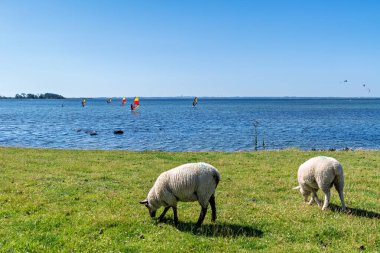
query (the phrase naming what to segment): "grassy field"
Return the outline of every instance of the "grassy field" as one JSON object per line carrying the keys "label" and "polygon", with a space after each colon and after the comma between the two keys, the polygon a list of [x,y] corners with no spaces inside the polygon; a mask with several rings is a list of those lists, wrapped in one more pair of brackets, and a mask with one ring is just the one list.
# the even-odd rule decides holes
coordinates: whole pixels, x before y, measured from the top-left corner
{"label": "grassy field", "polygon": [[[0,148],[0,252],[7,252],[177,252],[249,252],[253,251],[270,252],[358,252],[362,250],[366,252],[380,252],[380,151],[319,152],[315,151],[306,152],[295,150],[227,153],[219,152],[155,152],[92,151]],[[202,161],[212,164],[220,171],[222,178],[216,192],[218,218],[215,224],[210,223],[211,210],[207,214],[204,224],[200,230],[194,228],[201,207],[196,203],[180,203],[178,207],[180,226],[174,228],[172,211],[168,212],[166,222],[158,223],[150,218],[145,207],[137,203],[144,198],[160,173],[182,163]],[[350,213],[339,212],[340,203],[337,192],[333,188],[330,209],[322,212],[316,205],[309,206],[304,203],[301,195],[291,188],[297,185],[296,174],[299,165],[309,158],[318,155],[334,156],[343,164],[345,175],[345,197]]]}

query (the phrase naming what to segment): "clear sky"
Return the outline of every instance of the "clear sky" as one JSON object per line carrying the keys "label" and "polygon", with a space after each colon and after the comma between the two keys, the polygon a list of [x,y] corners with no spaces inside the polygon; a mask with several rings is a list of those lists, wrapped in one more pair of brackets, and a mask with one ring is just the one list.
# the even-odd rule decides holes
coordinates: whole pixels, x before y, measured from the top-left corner
{"label": "clear sky", "polygon": [[336,96],[361,96],[380,97],[380,1],[374,0],[317,1],[295,0],[284,1],[224,0],[209,1],[129,0],[124,1],[66,0],[58,1],[0,0],[0,95],[13,96],[17,93],[37,93],[54,92],[68,97],[147,96]]}

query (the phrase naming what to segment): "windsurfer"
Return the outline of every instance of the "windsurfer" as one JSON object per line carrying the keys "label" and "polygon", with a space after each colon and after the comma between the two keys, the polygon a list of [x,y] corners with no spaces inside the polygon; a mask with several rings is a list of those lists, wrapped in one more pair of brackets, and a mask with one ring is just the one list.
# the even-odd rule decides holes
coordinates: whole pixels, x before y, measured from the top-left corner
{"label": "windsurfer", "polygon": [[198,102],[198,98],[196,96],[193,101],[193,107],[195,107],[196,106]]}
{"label": "windsurfer", "polygon": [[139,104],[139,99],[140,98],[136,97],[135,96],[134,101],[131,105],[131,109],[132,111],[137,109],[137,107],[138,109],[140,105]]}

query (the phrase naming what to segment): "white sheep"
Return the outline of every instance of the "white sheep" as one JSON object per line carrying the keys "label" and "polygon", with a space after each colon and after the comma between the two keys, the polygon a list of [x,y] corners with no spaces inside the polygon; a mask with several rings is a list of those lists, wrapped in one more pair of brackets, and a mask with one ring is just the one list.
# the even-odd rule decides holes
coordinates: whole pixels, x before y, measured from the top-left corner
{"label": "white sheep", "polygon": [[175,225],[178,225],[177,206],[177,202],[182,201],[187,202],[198,201],[201,206],[201,210],[197,225],[198,227],[202,224],[206,214],[208,205],[210,203],[212,211],[212,221],[216,221],[216,215],[215,198],[214,196],[215,190],[220,180],[220,175],[217,169],[211,165],[206,163],[201,162],[199,163],[192,163],[184,164],[162,173],[157,179],[155,183],[149,192],[147,198],[139,203],[146,205],[148,209],[151,217],[155,217],[157,209],[164,205],[165,209],[158,219],[161,222],[167,211],[171,208],[173,209]]}
{"label": "white sheep", "polygon": [[299,186],[292,189],[298,189],[304,197],[305,202],[307,202],[308,197],[312,192],[311,201],[307,204],[311,205],[315,200],[320,207],[321,202],[317,196],[317,192],[319,188],[325,193],[325,198],[322,210],[324,210],[328,207],[330,200],[330,188],[334,185],[339,194],[342,206],[342,211],[346,210],[343,193],[344,183],[344,178],[342,165],[334,158],[322,156],[318,156],[310,159],[305,162],[299,167],[298,174],[298,180]]}

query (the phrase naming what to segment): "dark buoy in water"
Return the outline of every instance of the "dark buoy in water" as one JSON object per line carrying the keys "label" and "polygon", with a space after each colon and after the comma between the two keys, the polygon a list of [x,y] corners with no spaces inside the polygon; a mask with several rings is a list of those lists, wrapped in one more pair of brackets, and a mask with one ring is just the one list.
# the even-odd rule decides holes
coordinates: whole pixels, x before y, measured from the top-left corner
{"label": "dark buoy in water", "polygon": [[120,130],[115,130],[114,133],[116,135],[120,135],[124,133],[124,131]]}
{"label": "dark buoy in water", "polygon": [[84,131],[87,135],[88,134],[92,136],[97,135],[97,132],[93,130],[86,130]]}

